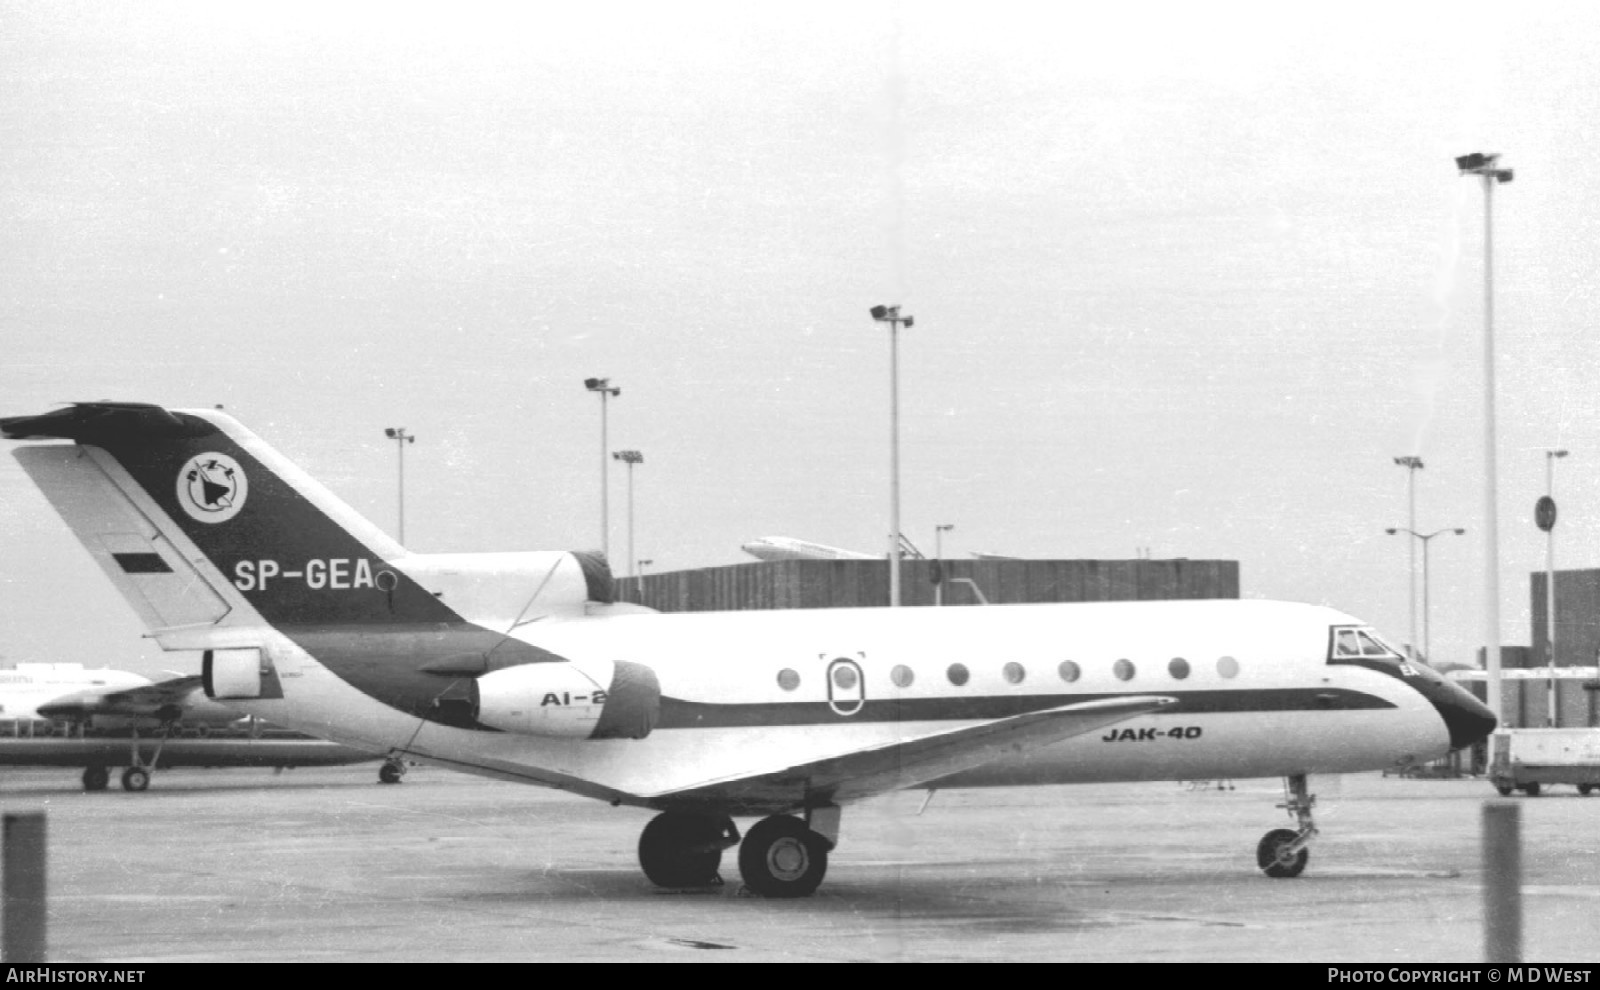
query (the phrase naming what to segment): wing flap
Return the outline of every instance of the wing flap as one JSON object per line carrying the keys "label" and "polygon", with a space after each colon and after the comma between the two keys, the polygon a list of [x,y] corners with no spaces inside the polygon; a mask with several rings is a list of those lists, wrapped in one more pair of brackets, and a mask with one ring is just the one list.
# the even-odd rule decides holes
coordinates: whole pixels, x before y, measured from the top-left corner
{"label": "wing flap", "polygon": [[652,807],[716,806],[731,814],[755,814],[794,808],[805,804],[842,803],[909,787],[978,767],[1008,755],[1034,749],[1168,707],[1177,702],[1173,697],[1135,696],[1088,701],[925,734],[882,745],[760,773],[709,781],[649,796]]}

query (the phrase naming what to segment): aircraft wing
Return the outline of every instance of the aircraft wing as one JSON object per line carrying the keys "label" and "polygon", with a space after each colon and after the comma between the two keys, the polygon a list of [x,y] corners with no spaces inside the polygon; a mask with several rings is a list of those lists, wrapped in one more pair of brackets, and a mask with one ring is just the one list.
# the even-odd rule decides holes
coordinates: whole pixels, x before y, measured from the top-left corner
{"label": "aircraft wing", "polygon": [[81,720],[97,716],[148,718],[166,721],[181,718],[193,703],[190,697],[202,686],[202,678],[194,674],[145,685],[112,690],[89,690],[76,692],[38,706],[39,715],[50,719]]}
{"label": "aircraft wing", "polygon": [[980,766],[1007,755],[1034,749],[1176,704],[1175,698],[1155,696],[1131,696],[1083,702],[932,733],[767,772],[715,780],[651,796],[651,807],[688,809],[704,805],[715,806],[730,814],[758,814],[793,809],[805,803],[842,803],[917,785]]}

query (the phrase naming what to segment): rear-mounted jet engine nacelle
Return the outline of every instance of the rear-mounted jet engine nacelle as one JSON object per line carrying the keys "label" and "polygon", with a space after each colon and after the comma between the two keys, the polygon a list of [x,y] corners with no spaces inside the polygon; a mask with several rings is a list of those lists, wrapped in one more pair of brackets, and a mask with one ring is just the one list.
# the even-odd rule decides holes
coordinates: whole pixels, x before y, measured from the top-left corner
{"label": "rear-mounted jet engine nacelle", "polygon": [[279,699],[284,697],[271,659],[261,648],[206,649],[202,656],[202,683],[206,695],[213,700]]}
{"label": "rear-mounted jet engine nacelle", "polygon": [[479,677],[474,684],[476,718],[481,724],[508,732],[554,737],[587,739],[644,738],[654,727],[659,717],[660,693],[658,680],[650,668],[626,661],[577,663],[569,662],[530,663],[497,670]]}

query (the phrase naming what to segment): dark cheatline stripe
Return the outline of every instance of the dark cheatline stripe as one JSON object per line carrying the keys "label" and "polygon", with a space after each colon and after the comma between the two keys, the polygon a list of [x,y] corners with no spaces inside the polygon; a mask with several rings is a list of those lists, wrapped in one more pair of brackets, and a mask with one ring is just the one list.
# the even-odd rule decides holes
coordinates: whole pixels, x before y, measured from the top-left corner
{"label": "dark cheatline stripe", "polygon": [[126,574],[140,574],[170,573],[173,571],[157,553],[113,553],[113,557]]}
{"label": "dark cheatline stripe", "polygon": [[[693,702],[664,696],[659,729],[837,724],[843,722],[891,722],[995,719],[1072,704],[1127,696],[1135,692],[1118,693],[986,696],[897,699],[869,699],[855,715],[838,715],[826,701],[753,704],[724,704]],[[1200,714],[1389,709],[1396,706],[1381,697],[1354,690],[1328,688],[1199,691],[1151,691],[1139,693],[1176,698],[1179,703],[1160,711],[1161,716]]]}

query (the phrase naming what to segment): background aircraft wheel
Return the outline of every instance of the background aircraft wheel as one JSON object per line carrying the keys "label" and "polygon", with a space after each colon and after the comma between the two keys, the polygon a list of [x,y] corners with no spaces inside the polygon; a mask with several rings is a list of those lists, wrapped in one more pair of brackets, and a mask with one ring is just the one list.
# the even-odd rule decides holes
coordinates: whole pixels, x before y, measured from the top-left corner
{"label": "background aircraft wheel", "polygon": [[1291,858],[1285,861],[1280,858],[1281,852],[1297,838],[1297,832],[1287,829],[1276,829],[1266,833],[1258,845],[1257,854],[1258,865],[1268,876],[1276,878],[1290,878],[1298,876],[1304,869],[1309,859],[1309,850],[1303,848]]}
{"label": "background aircraft wheel", "polygon": [[381,784],[397,784],[401,782],[404,772],[403,766],[391,761],[386,761],[380,768],[378,776]]}
{"label": "background aircraft wheel", "polygon": [[93,792],[106,790],[109,782],[109,772],[107,768],[102,766],[90,766],[85,769],[82,776],[82,781],[85,791]]}
{"label": "background aircraft wheel", "polygon": [[150,778],[148,771],[138,767],[129,767],[122,774],[121,783],[124,790],[131,792],[142,792],[148,789]]}
{"label": "background aircraft wheel", "polygon": [[763,819],[749,830],[740,846],[739,859],[741,872],[745,885],[756,894],[767,897],[795,898],[811,895],[821,883],[827,868],[828,849],[826,841],[797,818],[779,815]]}
{"label": "background aircraft wheel", "polygon": [[641,834],[638,853],[641,867],[646,877],[654,884],[668,888],[703,886],[717,882],[726,835],[733,831],[731,819],[664,811],[651,820]]}
{"label": "background aircraft wheel", "polygon": [[1588,784],[1580,784],[1576,786],[1580,794],[1580,795],[1587,796],[1591,794],[1594,785]]}
{"label": "background aircraft wheel", "polygon": [[1496,790],[1501,796],[1506,797],[1511,796],[1515,789],[1512,785],[1508,784],[1498,783],[1494,785]]}
{"label": "background aircraft wheel", "polygon": [[1533,797],[1539,796],[1542,789],[1541,784],[1537,782],[1532,782],[1521,786],[1521,789],[1526,796]]}

